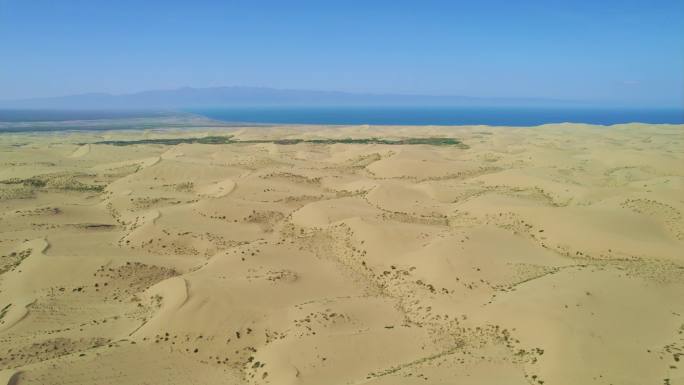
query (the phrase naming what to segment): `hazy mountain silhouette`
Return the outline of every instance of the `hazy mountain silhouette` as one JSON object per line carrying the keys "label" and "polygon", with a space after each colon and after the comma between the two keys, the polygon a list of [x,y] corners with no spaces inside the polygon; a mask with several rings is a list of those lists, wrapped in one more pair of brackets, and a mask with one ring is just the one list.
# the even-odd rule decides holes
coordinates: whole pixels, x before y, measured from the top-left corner
{"label": "hazy mountain silhouette", "polygon": [[481,98],[458,96],[352,93],[348,92],[280,89],[253,87],[228,87],[194,88],[187,87],[170,90],[155,90],[124,94],[93,93],[56,97],[0,101],[0,108],[9,109],[165,109],[258,106],[555,106],[580,105],[580,103],[559,100],[521,98]]}

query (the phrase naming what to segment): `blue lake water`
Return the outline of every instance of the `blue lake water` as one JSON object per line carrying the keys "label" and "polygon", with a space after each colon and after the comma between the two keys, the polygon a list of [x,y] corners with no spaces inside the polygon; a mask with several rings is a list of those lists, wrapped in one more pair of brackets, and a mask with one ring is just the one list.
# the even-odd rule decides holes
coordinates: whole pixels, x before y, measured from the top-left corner
{"label": "blue lake water", "polygon": [[[478,125],[531,126],[543,124],[569,122],[608,125],[634,122],[684,124],[684,109],[632,109],[560,108],[464,107],[241,107],[235,108],[189,109],[185,111],[220,121],[239,124],[319,124],[342,125],[360,124],[383,125]],[[47,121],[55,122],[55,125],[46,125],[39,129],[48,131],[75,128],[69,127],[63,128],[56,122],[76,120],[124,119],[129,118],[174,116],[174,111],[113,110],[109,111],[9,110],[0,110],[0,132],[7,131],[35,130],[37,128],[19,126],[12,128],[7,124]],[[134,126],[113,126],[106,129],[139,128]]]}
{"label": "blue lake water", "polygon": [[47,121],[56,122],[79,120],[127,119],[135,118],[164,117],[173,116],[173,112],[167,111],[133,110],[120,110],[116,109],[108,110],[79,110],[29,109],[0,109],[0,123],[17,122],[43,122]]}
{"label": "blue lake water", "polygon": [[458,107],[309,107],[266,108],[262,107],[244,108],[236,108],[197,109],[190,112],[225,122],[303,124],[327,124],[336,125],[359,124],[384,125],[484,125],[529,126],[551,123],[569,122],[608,125],[634,122],[684,124],[684,109],[636,109],[552,108]]}

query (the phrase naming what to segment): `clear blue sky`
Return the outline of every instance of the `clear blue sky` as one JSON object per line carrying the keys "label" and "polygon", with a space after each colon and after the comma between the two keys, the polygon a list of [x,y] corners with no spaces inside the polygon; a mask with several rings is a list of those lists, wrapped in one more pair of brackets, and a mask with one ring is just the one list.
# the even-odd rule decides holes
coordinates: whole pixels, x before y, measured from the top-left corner
{"label": "clear blue sky", "polygon": [[682,106],[684,98],[684,1],[598,1],[418,1],[279,1],[253,1],[0,0],[0,100],[91,92],[125,93],[153,89],[234,85],[392,93],[448,94],[489,97],[535,97],[582,100],[650,106]]}

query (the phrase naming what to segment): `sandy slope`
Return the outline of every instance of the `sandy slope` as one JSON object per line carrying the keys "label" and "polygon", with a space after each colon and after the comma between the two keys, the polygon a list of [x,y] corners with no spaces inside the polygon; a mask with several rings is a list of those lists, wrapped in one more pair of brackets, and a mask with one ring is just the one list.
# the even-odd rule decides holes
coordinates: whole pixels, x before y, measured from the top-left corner
{"label": "sandy slope", "polygon": [[[76,133],[68,134],[2,134],[0,143],[0,384],[562,384],[682,384],[684,375],[684,126],[632,125],[601,127],[565,124],[528,128],[455,127],[290,127],[219,130]],[[199,136],[230,134],[241,140],[253,139],[450,136],[461,139],[469,149],[450,146],[362,144],[145,144],[117,147],[95,141]]]}

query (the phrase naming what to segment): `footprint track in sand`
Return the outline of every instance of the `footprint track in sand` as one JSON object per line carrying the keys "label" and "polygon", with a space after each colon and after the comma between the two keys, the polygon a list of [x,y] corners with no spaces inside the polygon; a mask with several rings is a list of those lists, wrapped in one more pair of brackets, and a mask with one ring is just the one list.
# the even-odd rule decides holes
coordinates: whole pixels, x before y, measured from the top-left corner
{"label": "footprint track in sand", "polygon": [[91,148],[90,144],[85,144],[83,145],[82,145],[74,151],[68,156],[71,158],[80,158],[85,156],[89,154],[91,150]]}
{"label": "footprint track in sand", "polygon": [[232,192],[236,187],[237,185],[235,181],[231,179],[225,179],[225,180],[197,188],[197,192],[200,196],[204,196],[214,198],[221,198],[226,196]]}

